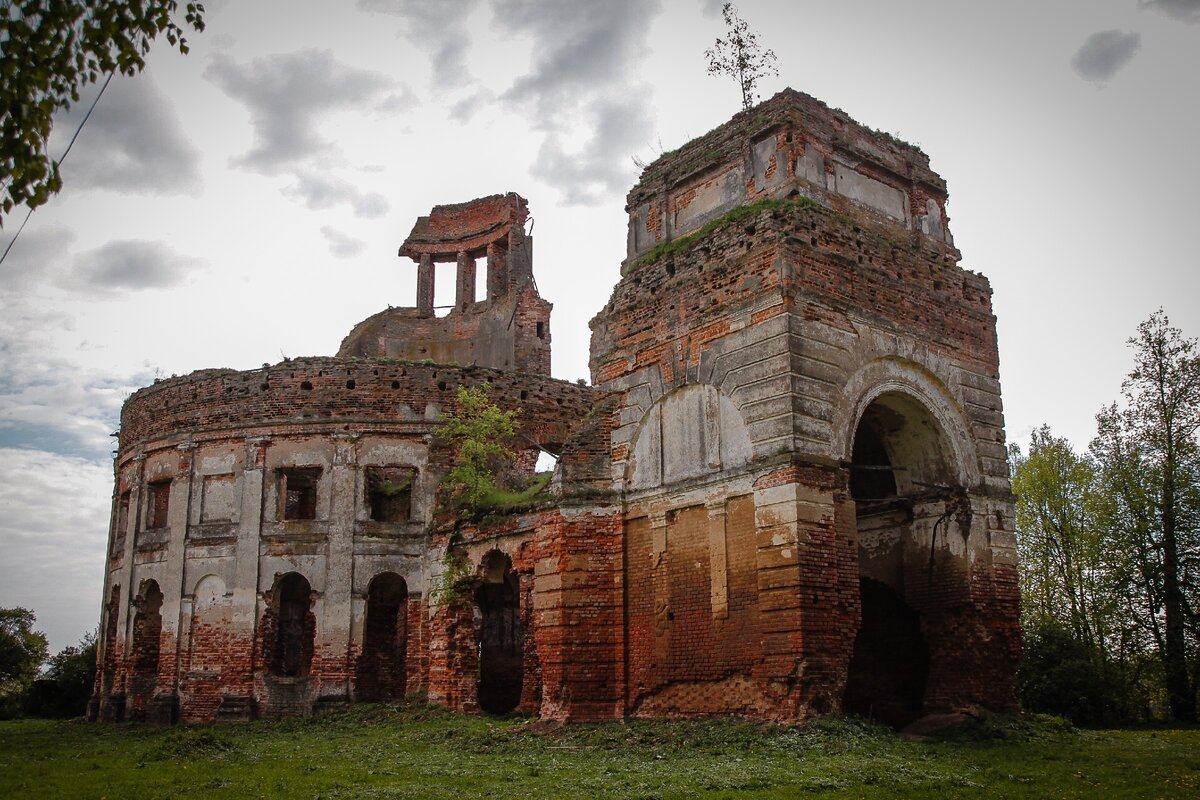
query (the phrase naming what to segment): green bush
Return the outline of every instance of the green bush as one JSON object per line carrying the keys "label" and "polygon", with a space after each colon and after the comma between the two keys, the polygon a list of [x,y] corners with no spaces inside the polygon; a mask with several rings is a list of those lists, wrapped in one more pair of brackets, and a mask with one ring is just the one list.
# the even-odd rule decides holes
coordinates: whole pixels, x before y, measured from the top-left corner
{"label": "green bush", "polygon": [[1069,629],[1054,621],[1045,621],[1026,631],[1026,653],[1017,675],[1017,688],[1022,705],[1026,711],[1053,714],[1066,717],[1079,724],[1095,724],[1113,718],[1113,692],[1103,667],[1086,645],[1074,637]]}

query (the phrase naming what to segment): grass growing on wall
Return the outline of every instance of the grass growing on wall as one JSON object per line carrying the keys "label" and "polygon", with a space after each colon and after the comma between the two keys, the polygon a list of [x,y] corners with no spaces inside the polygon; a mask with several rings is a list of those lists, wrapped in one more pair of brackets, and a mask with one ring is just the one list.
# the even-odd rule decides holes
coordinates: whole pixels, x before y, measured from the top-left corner
{"label": "grass growing on wall", "polygon": [[454,798],[661,798],[908,797],[1003,798],[1200,797],[1200,729],[1075,731],[1054,720],[995,718],[942,741],[908,742],[890,730],[856,719],[828,718],[798,729],[725,719],[687,722],[643,721],[555,727],[520,719],[454,715],[436,708],[363,705],[317,718],[167,728],[132,724],[95,724],[33,720],[0,723],[0,797],[23,798]]}

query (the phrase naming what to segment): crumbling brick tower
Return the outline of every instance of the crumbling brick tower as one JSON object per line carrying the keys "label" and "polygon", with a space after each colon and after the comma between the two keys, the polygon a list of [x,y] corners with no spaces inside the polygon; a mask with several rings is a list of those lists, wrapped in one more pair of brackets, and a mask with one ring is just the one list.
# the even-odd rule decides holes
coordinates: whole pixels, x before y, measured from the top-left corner
{"label": "crumbling brick tower", "polygon": [[1012,677],[1020,650],[1012,504],[1006,465],[994,317],[986,278],[962,269],[947,225],[945,184],[919,149],[865,128],[807,95],[789,89],[648,166],[628,197],[628,256],[610,301],[592,322],[592,382],[623,397],[611,447],[613,484],[624,496],[626,703],[630,714],[729,713],[793,720],[842,708],[901,725],[923,711],[979,704],[995,709],[1014,708]]}

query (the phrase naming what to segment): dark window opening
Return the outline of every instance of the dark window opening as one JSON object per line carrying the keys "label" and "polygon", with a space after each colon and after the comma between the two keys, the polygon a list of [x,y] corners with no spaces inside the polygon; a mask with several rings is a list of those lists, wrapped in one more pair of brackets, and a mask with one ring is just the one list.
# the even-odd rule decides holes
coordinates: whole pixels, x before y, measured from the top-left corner
{"label": "dark window opening", "polygon": [[144,713],[144,703],[154,692],[157,683],[162,623],[161,609],[164,597],[155,580],[148,580],[133,603],[137,609],[133,623],[131,691],[134,697],[136,717]]}
{"label": "dark window opening", "polygon": [[168,524],[169,498],[171,482],[170,480],[152,482],[149,487],[149,513],[148,528],[153,529],[165,528]]}
{"label": "dark window opening", "polygon": [[520,613],[520,598],[519,581],[509,558],[499,551],[493,551],[486,557],[483,581],[475,591],[475,603],[480,612],[478,701],[481,709],[488,713],[503,714],[513,711],[520,701],[523,679],[524,644]]}
{"label": "dark window opening", "polygon": [[120,554],[127,534],[129,521],[129,513],[131,502],[131,492],[127,491],[120,495],[115,529],[112,538],[112,551],[111,555],[116,556]]}
{"label": "dark window opening", "polygon": [[536,332],[537,338],[541,339],[545,339],[545,323],[539,320],[536,324]]}
{"label": "dark window opening", "polygon": [[398,523],[407,522],[411,515],[411,505],[412,489],[417,470],[413,467],[395,466],[387,467],[368,467],[366,475],[366,500],[370,510],[370,519],[377,522]]}
{"label": "dark window opening", "polygon": [[374,577],[368,589],[363,638],[363,650],[358,662],[356,688],[357,698],[366,701],[376,701],[403,699],[406,688],[407,621],[407,584],[398,574],[387,572]]}
{"label": "dark window opening", "polygon": [[897,489],[892,467],[884,442],[872,426],[865,420],[856,433],[853,446],[852,464],[850,470],[850,488],[852,497],[857,501],[881,500],[897,496]]}
{"label": "dark window opening", "polygon": [[317,489],[320,476],[320,468],[307,468],[305,469],[289,469],[280,471],[280,492],[282,499],[283,512],[282,516],[284,520],[310,520],[316,518]]}
{"label": "dark window opening", "polygon": [[273,591],[271,611],[275,614],[274,625],[267,628],[273,639],[270,648],[270,673],[282,677],[300,677],[308,674],[311,664],[315,634],[315,616],[311,611],[311,587],[307,580],[299,573],[289,573],[279,578]]}

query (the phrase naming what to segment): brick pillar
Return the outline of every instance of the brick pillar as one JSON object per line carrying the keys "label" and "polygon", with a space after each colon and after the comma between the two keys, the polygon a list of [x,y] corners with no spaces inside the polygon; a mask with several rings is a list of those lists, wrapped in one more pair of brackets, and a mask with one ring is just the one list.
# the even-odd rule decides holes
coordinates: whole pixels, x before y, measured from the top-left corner
{"label": "brick pillar", "polygon": [[434,298],[435,268],[431,254],[421,254],[418,266],[416,300],[418,310],[422,316],[434,316]]}
{"label": "brick pillar", "polygon": [[476,272],[474,260],[464,252],[459,252],[457,256],[456,305],[457,310],[462,310],[474,302],[476,287]]}
{"label": "brick pillar", "polygon": [[[166,555],[166,566],[161,574],[160,589],[164,595],[160,613],[162,621],[156,694],[165,693],[174,696],[179,686],[179,660],[180,630],[185,623],[181,615],[181,598],[185,591],[183,584],[187,532],[192,519],[195,444],[190,442],[177,445],[179,455],[175,474],[172,478],[168,525],[170,532]],[[160,709],[149,709],[148,714],[152,721],[173,722],[176,710],[171,699],[165,699]]]}
{"label": "brick pillar", "polygon": [[353,537],[356,502],[361,493],[358,487],[357,442],[360,435],[347,433],[333,435],[334,450],[330,481],[331,500],[327,546],[325,586],[320,609],[322,615],[317,626],[319,637],[315,643],[314,674],[321,681],[319,695],[327,699],[349,700],[349,679],[353,673],[351,631],[351,617],[354,552]]}
{"label": "brick pillar", "polygon": [[487,246],[487,300],[491,301],[506,293],[508,284],[507,250],[494,241]]}
{"label": "brick pillar", "polygon": [[536,644],[542,672],[541,718],[550,720],[581,721],[619,718],[624,714],[625,676],[623,596],[623,543],[619,532],[621,515],[611,508],[593,507],[564,509],[540,520],[537,533],[540,557],[535,566],[533,590]]}
{"label": "brick pillar", "polygon": [[231,652],[223,676],[223,688],[225,695],[240,698],[236,703],[249,705],[253,692],[253,677],[255,669],[263,669],[262,665],[254,665],[255,634],[257,625],[259,597],[259,565],[267,455],[270,437],[253,437],[246,440],[246,457],[241,483],[242,488],[235,554],[234,580],[231,588],[229,639]]}
{"label": "brick pillar", "polygon": [[727,619],[729,614],[728,579],[728,557],[726,535],[726,503],[724,497],[716,501],[706,503],[708,526],[708,537],[710,568],[710,599],[713,619]]}

